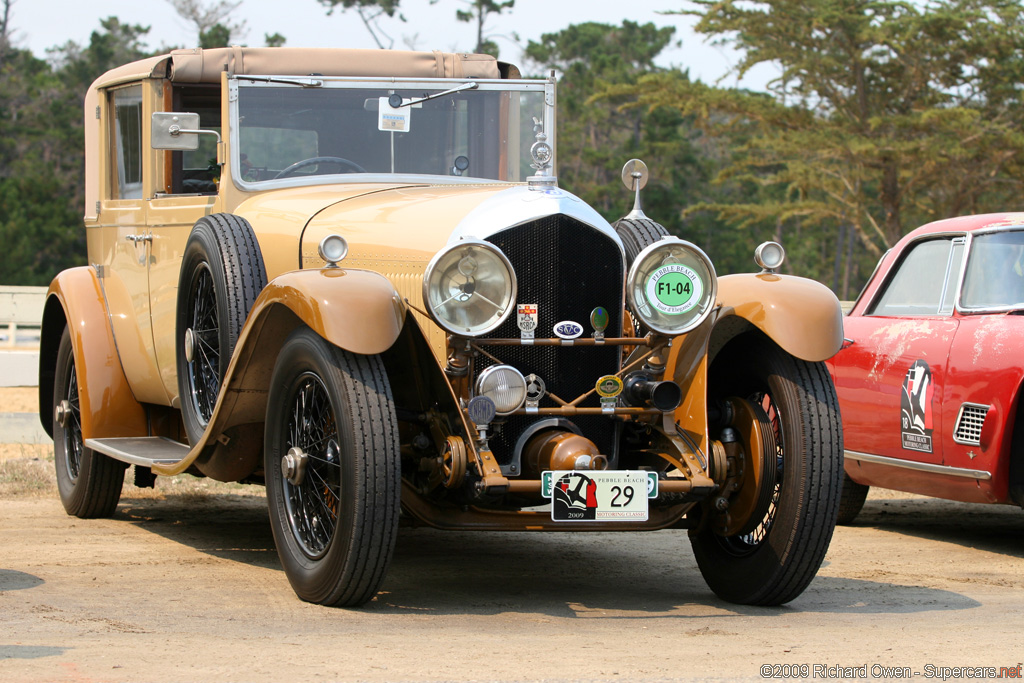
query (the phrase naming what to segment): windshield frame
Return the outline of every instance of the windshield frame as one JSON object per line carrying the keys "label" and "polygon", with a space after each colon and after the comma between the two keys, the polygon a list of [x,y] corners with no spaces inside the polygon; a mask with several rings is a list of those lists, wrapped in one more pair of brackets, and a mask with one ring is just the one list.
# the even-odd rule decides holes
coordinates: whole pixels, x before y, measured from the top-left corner
{"label": "windshield frame", "polygon": [[288,87],[290,83],[297,89],[348,88],[413,89],[435,94],[472,82],[476,91],[519,92],[542,92],[544,111],[543,131],[553,152],[547,173],[552,174],[556,167],[556,84],[553,78],[541,79],[487,79],[449,78],[426,79],[422,78],[336,77],[283,75],[251,77],[243,75],[232,75],[227,78],[229,112],[229,133],[228,138],[231,180],[235,187],[246,192],[259,192],[277,188],[319,185],[363,183],[385,184],[489,184],[498,183],[521,184],[526,181],[504,181],[498,179],[435,174],[391,173],[348,173],[341,175],[323,175],[252,181],[246,181],[241,176],[240,151],[239,88],[254,87]]}

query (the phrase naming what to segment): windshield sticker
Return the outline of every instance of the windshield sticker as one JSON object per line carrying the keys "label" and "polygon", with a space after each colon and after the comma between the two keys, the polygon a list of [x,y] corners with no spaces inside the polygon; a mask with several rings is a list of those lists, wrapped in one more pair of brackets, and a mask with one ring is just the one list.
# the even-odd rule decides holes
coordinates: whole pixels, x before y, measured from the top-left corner
{"label": "windshield sticker", "polygon": [[901,398],[901,425],[902,445],[903,449],[929,453],[933,453],[932,431],[933,433],[932,410],[933,385],[929,365],[923,359],[914,362],[907,372],[903,384]]}
{"label": "windshield sticker", "polygon": [[703,293],[703,284],[697,273],[689,267],[679,264],[670,264],[657,269],[649,276],[646,287],[646,295],[648,300],[655,309],[667,315],[676,315],[686,313],[692,309],[701,301]]}
{"label": "windshield sticker", "polygon": [[407,132],[410,130],[411,117],[411,110],[408,106],[399,108],[395,108],[390,105],[387,97],[380,97],[378,108],[378,129],[382,131],[403,132]]}

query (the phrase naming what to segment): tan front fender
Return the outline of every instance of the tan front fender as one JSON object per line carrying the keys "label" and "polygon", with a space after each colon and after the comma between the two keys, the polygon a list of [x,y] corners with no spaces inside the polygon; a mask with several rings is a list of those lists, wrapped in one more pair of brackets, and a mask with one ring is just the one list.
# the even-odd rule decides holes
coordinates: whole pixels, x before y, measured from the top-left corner
{"label": "tan front fender", "polygon": [[367,355],[380,353],[391,347],[401,332],[406,312],[400,296],[386,277],[369,271],[326,268],[325,269],[295,271],[281,275],[269,283],[256,301],[250,314],[250,322],[259,319],[275,306],[284,306],[307,326],[335,345],[354,353]]}
{"label": "tan front fender", "polygon": [[[741,319],[763,332],[791,355],[806,361],[824,361],[840,350],[843,339],[842,311],[838,299],[827,287],[813,280],[792,276],[764,273],[723,276],[718,282],[718,302],[722,307],[716,316],[714,342],[719,347],[733,335],[728,319],[733,316]],[[727,338],[722,338],[718,328],[724,324]]]}
{"label": "tan front fender", "polygon": [[153,467],[156,473],[166,475],[181,473],[193,464],[206,475],[222,481],[241,480],[262,465],[262,430],[253,427],[265,421],[267,399],[276,358],[288,335],[300,325],[305,325],[333,344],[353,353],[366,355],[382,353],[393,345],[401,333],[406,313],[405,307],[390,280],[367,270],[325,269],[288,272],[271,281],[256,300],[240,335],[207,430],[199,444],[195,444],[185,459],[172,465]]}

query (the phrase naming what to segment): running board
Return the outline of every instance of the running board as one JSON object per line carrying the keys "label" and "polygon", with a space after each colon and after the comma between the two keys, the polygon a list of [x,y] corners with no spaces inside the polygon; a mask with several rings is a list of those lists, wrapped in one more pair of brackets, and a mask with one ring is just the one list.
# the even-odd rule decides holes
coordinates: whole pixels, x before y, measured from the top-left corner
{"label": "running board", "polygon": [[86,439],[84,443],[86,447],[120,461],[139,466],[150,467],[154,465],[170,465],[180,462],[191,452],[189,446],[164,437],[123,437],[118,438]]}

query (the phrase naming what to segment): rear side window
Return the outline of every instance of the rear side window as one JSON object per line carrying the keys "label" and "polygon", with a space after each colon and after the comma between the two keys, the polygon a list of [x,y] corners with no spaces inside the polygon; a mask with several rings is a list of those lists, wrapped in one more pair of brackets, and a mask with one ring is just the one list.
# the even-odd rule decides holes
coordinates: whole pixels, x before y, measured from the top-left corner
{"label": "rear side window", "polygon": [[115,174],[113,185],[112,199],[142,199],[142,89],[140,84],[119,89],[111,93],[111,109],[114,113],[113,122],[113,149]]}
{"label": "rear side window", "polygon": [[964,237],[945,237],[923,241],[913,245],[897,266],[882,294],[867,315],[890,316],[904,316],[948,315],[952,312],[963,259]]}

